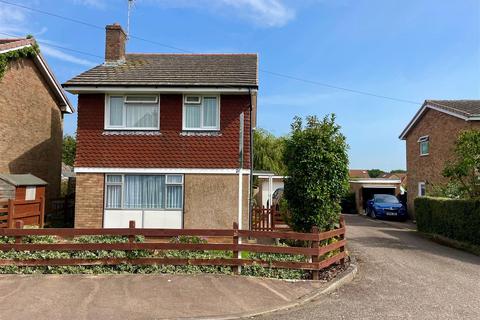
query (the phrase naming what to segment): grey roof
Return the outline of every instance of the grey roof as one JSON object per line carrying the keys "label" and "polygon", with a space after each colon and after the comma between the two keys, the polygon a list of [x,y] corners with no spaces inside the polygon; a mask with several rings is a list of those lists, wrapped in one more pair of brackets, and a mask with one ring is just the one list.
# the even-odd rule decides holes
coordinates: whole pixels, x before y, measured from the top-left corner
{"label": "grey roof", "polygon": [[480,100],[426,100],[425,103],[456,114],[466,117],[475,117],[480,116]]}
{"label": "grey roof", "polygon": [[5,181],[13,185],[18,186],[32,186],[47,185],[47,182],[31,174],[1,174],[0,172],[0,179]]}
{"label": "grey roof", "polygon": [[257,54],[134,54],[126,54],[126,60],[124,64],[109,65],[103,64],[95,67],[77,76],[63,84],[64,87],[79,86],[221,86],[258,87]]}

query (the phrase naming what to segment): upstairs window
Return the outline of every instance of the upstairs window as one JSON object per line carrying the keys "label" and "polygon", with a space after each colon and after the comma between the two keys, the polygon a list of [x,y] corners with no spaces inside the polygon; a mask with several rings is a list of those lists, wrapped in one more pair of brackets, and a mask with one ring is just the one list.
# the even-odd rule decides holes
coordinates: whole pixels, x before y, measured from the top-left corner
{"label": "upstairs window", "polygon": [[420,150],[420,155],[423,156],[428,155],[429,153],[429,137],[427,136],[422,136],[424,137],[420,137],[419,141],[418,139]]}
{"label": "upstairs window", "polygon": [[220,130],[220,113],[219,96],[201,95],[184,95],[183,120],[183,130]]}
{"label": "upstairs window", "polygon": [[105,129],[144,130],[159,130],[159,96],[143,96],[137,95],[119,96],[113,95],[107,97],[105,119]]}

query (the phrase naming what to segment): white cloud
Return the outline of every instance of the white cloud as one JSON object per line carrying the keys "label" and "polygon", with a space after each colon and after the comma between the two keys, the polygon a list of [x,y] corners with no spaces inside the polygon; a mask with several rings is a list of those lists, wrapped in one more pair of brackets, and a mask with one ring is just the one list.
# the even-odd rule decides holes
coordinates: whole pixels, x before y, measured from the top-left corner
{"label": "white cloud", "polygon": [[100,9],[104,9],[106,8],[106,4],[105,1],[101,0],[70,0],[75,4],[82,5],[94,8]]}
{"label": "white cloud", "polygon": [[[293,7],[286,5],[285,0],[143,0],[144,3],[154,3],[163,7],[172,8],[179,8],[192,7],[201,10],[213,10],[218,13],[228,16],[236,15],[241,18],[251,21],[257,25],[269,27],[279,27],[284,25],[295,17],[295,11]],[[139,0],[139,8],[141,0]]]}
{"label": "white cloud", "polygon": [[293,8],[289,8],[281,0],[219,0],[222,2],[239,10],[239,14],[248,18],[259,24],[263,24],[270,27],[282,26],[295,17],[295,13]]}
{"label": "white cloud", "polygon": [[48,56],[64,61],[88,67],[91,67],[97,64],[97,63],[81,58],[76,57],[72,55],[66,53],[62,51],[44,44],[43,44],[40,49],[42,53]]}
{"label": "white cloud", "polygon": [[[26,30],[24,25],[27,19],[25,12],[18,8],[14,8],[5,4],[0,4],[0,32],[10,34],[16,34],[21,33],[25,34]],[[9,37],[3,34],[0,37]]]}

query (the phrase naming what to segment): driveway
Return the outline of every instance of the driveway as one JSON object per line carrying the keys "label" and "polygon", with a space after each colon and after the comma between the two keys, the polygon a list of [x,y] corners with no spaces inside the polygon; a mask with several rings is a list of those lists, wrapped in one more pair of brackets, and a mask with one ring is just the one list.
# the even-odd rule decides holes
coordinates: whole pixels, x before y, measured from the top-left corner
{"label": "driveway", "polygon": [[300,308],[273,314],[262,318],[266,319],[474,319],[480,319],[480,257],[433,243],[408,228],[408,224],[374,221],[363,216],[346,215],[346,221],[350,252],[356,257],[359,265],[359,271],[354,281],[335,292]]}

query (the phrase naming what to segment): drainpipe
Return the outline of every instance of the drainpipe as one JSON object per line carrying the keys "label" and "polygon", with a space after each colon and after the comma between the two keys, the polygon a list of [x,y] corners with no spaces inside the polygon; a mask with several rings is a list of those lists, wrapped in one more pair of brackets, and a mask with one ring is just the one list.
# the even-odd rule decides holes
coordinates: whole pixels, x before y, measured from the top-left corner
{"label": "drainpipe", "polygon": [[252,100],[252,95],[250,87],[249,90],[249,109],[250,131],[250,181],[249,188],[250,186],[249,195],[249,230],[253,229],[252,228],[252,223],[253,201],[253,149],[253,135],[252,114],[253,109]]}

